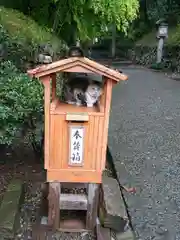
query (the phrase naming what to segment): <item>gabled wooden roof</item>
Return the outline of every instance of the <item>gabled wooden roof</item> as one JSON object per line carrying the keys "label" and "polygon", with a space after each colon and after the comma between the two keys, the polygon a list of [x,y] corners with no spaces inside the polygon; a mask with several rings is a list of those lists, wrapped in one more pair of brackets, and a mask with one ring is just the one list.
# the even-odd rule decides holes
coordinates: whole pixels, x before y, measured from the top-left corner
{"label": "gabled wooden roof", "polygon": [[72,57],[66,59],[60,60],[49,64],[43,65],[31,70],[28,70],[28,73],[30,76],[39,78],[44,76],[63,71],[66,72],[84,72],[98,74],[104,76],[117,82],[121,80],[127,80],[128,78],[127,76],[103,65],[96,62],[85,57]]}

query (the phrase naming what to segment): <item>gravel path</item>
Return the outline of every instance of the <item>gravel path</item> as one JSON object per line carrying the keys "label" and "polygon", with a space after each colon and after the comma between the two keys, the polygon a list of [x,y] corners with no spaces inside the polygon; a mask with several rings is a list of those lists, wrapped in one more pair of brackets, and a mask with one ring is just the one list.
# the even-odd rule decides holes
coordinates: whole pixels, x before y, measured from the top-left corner
{"label": "gravel path", "polygon": [[[127,201],[132,218],[132,222],[139,237],[139,239],[148,240],[152,239],[157,240],[180,240],[180,144],[180,82],[175,81],[167,78],[162,74],[143,69],[132,69],[124,68],[123,71],[129,75],[129,81],[120,84],[116,86],[113,92],[112,112],[110,121],[109,134],[109,145],[112,152],[119,175],[120,180],[137,188],[137,194],[126,194]],[[121,171],[121,164],[124,163],[129,174],[128,175]]]}

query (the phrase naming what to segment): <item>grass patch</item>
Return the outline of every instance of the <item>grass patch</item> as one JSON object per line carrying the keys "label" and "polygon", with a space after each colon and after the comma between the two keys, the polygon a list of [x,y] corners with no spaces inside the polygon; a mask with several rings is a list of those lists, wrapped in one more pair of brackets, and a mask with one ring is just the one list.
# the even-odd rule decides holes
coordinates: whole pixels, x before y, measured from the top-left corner
{"label": "grass patch", "polygon": [[19,218],[18,217],[18,213],[20,209],[20,204],[22,200],[22,192],[23,194],[22,187],[22,181],[14,179],[13,179],[9,185],[7,190],[4,195],[2,203],[0,207],[0,237],[2,237],[6,239],[14,239],[16,227],[18,227]]}
{"label": "grass patch", "polygon": [[51,33],[51,30],[45,27],[43,27],[39,25],[33,20],[29,17],[26,16],[22,13],[16,10],[11,9],[0,6],[0,23],[7,32],[12,39],[17,41],[23,44],[32,43],[30,44],[39,45],[45,43],[51,43],[52,46],[54,51],[58,51],[62,48],[65,47],[63,41]]}

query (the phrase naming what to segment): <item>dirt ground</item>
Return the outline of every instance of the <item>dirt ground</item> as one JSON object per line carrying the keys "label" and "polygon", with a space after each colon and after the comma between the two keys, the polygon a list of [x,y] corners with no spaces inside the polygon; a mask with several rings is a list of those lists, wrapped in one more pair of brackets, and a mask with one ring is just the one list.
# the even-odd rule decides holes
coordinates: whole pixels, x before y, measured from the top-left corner
{"label": "dirt ground", "polygon": [[1,201],[8,184],[11,180],[11,179],[16,178],[20,179],[25,182],[33,181],[34,182],[44,182],[45,180],[45,170],[44,172],[43,164],[37,161],[34,156],[33,151],[27,146],[22,144],[17,146],[13,148],[0,149],[0,201]]}

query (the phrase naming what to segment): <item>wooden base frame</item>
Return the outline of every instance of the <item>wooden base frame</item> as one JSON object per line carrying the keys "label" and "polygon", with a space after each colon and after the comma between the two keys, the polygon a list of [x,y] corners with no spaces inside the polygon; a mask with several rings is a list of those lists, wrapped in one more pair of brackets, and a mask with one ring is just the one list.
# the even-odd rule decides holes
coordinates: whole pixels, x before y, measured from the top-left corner
{"label": "wooden base frame", "polygon": [[[85,228],[76,230],[78,229],[73,229],[73,232],[92,231],[94,231],[96,226],[96,220],[98,212],[99,192],[99,184],[87,184],[87,190],[86,199],[83,194],[79,195],[74,194],[65,194],[61,192],[61,190],[62,184],[58,182],[50,182],[49,185],[48,206],[49,204],[48,211],[48,226],[52,227],[53,230],[68,231],[68,229],[68,228],[63,229],[60,224],[61,212],[62,209],[69,210],[86,210]],[[72,228],[69,231],[72,232]],[[63,199],[63,202],[60,201]],[[84,201],[87,200],[87,202]]]}

